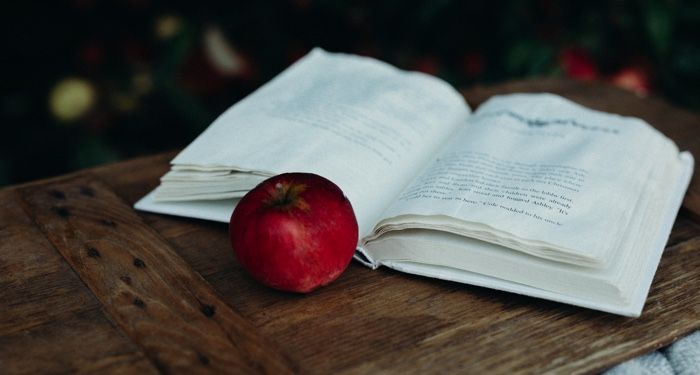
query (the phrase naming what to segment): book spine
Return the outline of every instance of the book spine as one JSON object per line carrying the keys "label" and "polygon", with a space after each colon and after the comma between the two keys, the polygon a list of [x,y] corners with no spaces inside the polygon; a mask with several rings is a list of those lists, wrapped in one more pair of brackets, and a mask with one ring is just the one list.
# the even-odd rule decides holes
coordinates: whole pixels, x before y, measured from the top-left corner
{"label": "book spine", "polygon": [[355,249],[354,259],[358,261],[364,265],[372,269],[376,269],[381,265],[373,259],[366,251],[363,247],[359,246]]}

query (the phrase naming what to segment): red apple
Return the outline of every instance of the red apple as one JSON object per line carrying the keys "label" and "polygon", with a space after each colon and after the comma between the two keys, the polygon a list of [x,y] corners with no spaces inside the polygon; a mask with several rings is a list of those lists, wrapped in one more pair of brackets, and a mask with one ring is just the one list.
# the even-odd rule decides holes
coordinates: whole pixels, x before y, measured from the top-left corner
{"label": "red apple", "polygon": [[358,241],[358,225],[352,206],[339,187],[332,182],[318,175],[307,173],[285,173],[265,180],[244,196],[237,205],[230,219],[229,232],[233,249],[242,265],[252,277],[264,284],[280,290],[305,293],[327,284],[336,279],[344,270],[351,260]]}
{"label": "red apple", "polygon": [[598,73],[595,62],[585,49],[578,47],[568,47],[561,51],[559,55],[559,63],[566,75],[574,79],[587,81],[596,79],[598,77]]}

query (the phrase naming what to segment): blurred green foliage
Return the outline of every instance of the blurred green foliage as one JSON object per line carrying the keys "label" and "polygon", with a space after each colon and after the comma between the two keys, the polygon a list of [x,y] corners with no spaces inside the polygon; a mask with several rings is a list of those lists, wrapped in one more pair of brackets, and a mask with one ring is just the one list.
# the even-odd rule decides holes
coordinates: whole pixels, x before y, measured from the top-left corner
{"label": "blurred green foliage", "polygon": [[0,185],[14,183],[143,154],[184,147],[226,108],[284,69],[314,46],[377,57],[405,69],[419,70],[440,76],[457,87],[534,76],[567,75],[576,79],[597,79],[619,84],[641,93],[650,92],[697,111],[700,105],[700,3],[696,1],[595,1],[579,2],[523,1],[466,2],[446,0],[422,1],[376,1],[324,0],[199,2],[134,0],[122,1],[77,0],[49,2],[3,2],[0,9],[3,16],[2,88],[0,106],[4,136],[0,138]]}

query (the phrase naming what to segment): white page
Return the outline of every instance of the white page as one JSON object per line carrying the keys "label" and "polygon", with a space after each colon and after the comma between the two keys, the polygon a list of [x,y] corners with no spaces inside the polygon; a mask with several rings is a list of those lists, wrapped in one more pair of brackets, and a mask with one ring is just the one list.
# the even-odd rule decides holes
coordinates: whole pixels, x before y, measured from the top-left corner
{"label": "white page", "polygon": [[238,202],[238,199],[184,201],[180,202],[170,201],[157,201],[155,198],[155,190],[145,196],[135,204],[135,208],[139,210],[161,214],[180,216],[198,219],[208,220],[225,223],[228,223],[235,207]]}
{"label": "white page", "polygon": [[[602,113],[584,108],[557,96],[546,94],[517,94],[490,99],[470,119],[470,124],[456,133],[447,147],[439,154],[422,175],[409,186],[383,216],[390,219],[381,223],[401,222],[403,216],[408,220],[416,220],[415,215],[431,216],[444,215],[495,232],[506,233],[523,242],[548,244],[587,259],[588,263],[601,265],[617,245],[630,220],[630,215],[655,157],[677,157],[678,151],[666,138],[641,120]],[[667,142],[663,155],[655,155],[648,150],[659,150],[660,141]]]}
{"label": "white page", "polygon": [[[359,260],[373,268],[383,265],[400,271],[528,295],[633,317],[639,316],[649,291],[650,285],[692,175],[693,159],[689,153],[683,152],[662,172],[663,176],[652,182],[657,186],[647,188],[646,200],[653,204],[634,217],[643,221],[651,220],[647,228],[628,234],[632,246],[625,251],[605,270],[567,265],[539,259],[472,239],[434,231],[410,230],[390,233],[364,249]],[[601,282],[606,280],[620,288],[621,296],[617,298],[606,292]],[[625,285],[619,284],[621,272],[633,284]],[[440,256],[450,252],[451,246],[451,256]]]}
{"label": "white page", "polygon": [[349,198],[357,215],[361,235],[368,234],[388,204],[414,176],[418,167],[424,165],[453,132],[469,116],[469,109],[460,94],[441,80],[424,74],[405,72],[373,59],[341,54],[332,54],[316,49],[266,85],[229,109],[173,160],[174,169],[196,166],[204,171],[225,169],[262,172],[272,174],[287,172],[309,172],[321,175],[336,183]]}

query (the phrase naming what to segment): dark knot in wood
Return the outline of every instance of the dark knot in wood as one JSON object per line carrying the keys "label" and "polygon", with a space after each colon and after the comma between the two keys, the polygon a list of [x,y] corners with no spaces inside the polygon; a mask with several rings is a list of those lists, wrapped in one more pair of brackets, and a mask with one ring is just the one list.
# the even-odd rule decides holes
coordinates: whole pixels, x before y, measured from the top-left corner
{"label": "dark knot in wood", "polygon": [[201,312],[207,317],[211,317],[215,315],[216,309],[214,306],[210,305],[203,305],[201,308]]}
{"label": "dark knot in wood", "polygon": [[135,299],[134,297],[133,304],[136,306],[140,308],[145,308],[146,306],[145,302],[141,299],[137,297]]}
{"label": "dark knot in wood", "polygon": [[113,221],[109,219],[101,219],[100,222],[102,225],[112,227],[116,227],[116,223]]}
{"label": "dark knot in wood", "polygon": [[62,191],[53,189],[55,190],[53,190],[50,191],[51,196],[57,199],[64,200],[66,199],[66,196]]}
{"label": "dark knot in wood", "polygon": [[99,250],[93,247],[88,247],[87,252],[88,257],[97,258],[101,257]]}
{"label": "dark knot in wood", "polygon": [[93,189],[89,187],[85,186],[80,186],[79,193],[85,196],[92,197],[96,196],[95,195],[95,193]]}
{"label": "dark knot in wood", "polygon": [[51,208],[51,210],[59,216],[65,219],[69,217],[70,217],[70,211],[65,207],[56,206]]}
{"label": "dark knot in wood", "polygon": [[205,355],[201,353],[199,353],[197,354],[199,362],[204,365],[208,365],[210,362],[209,358]]}

